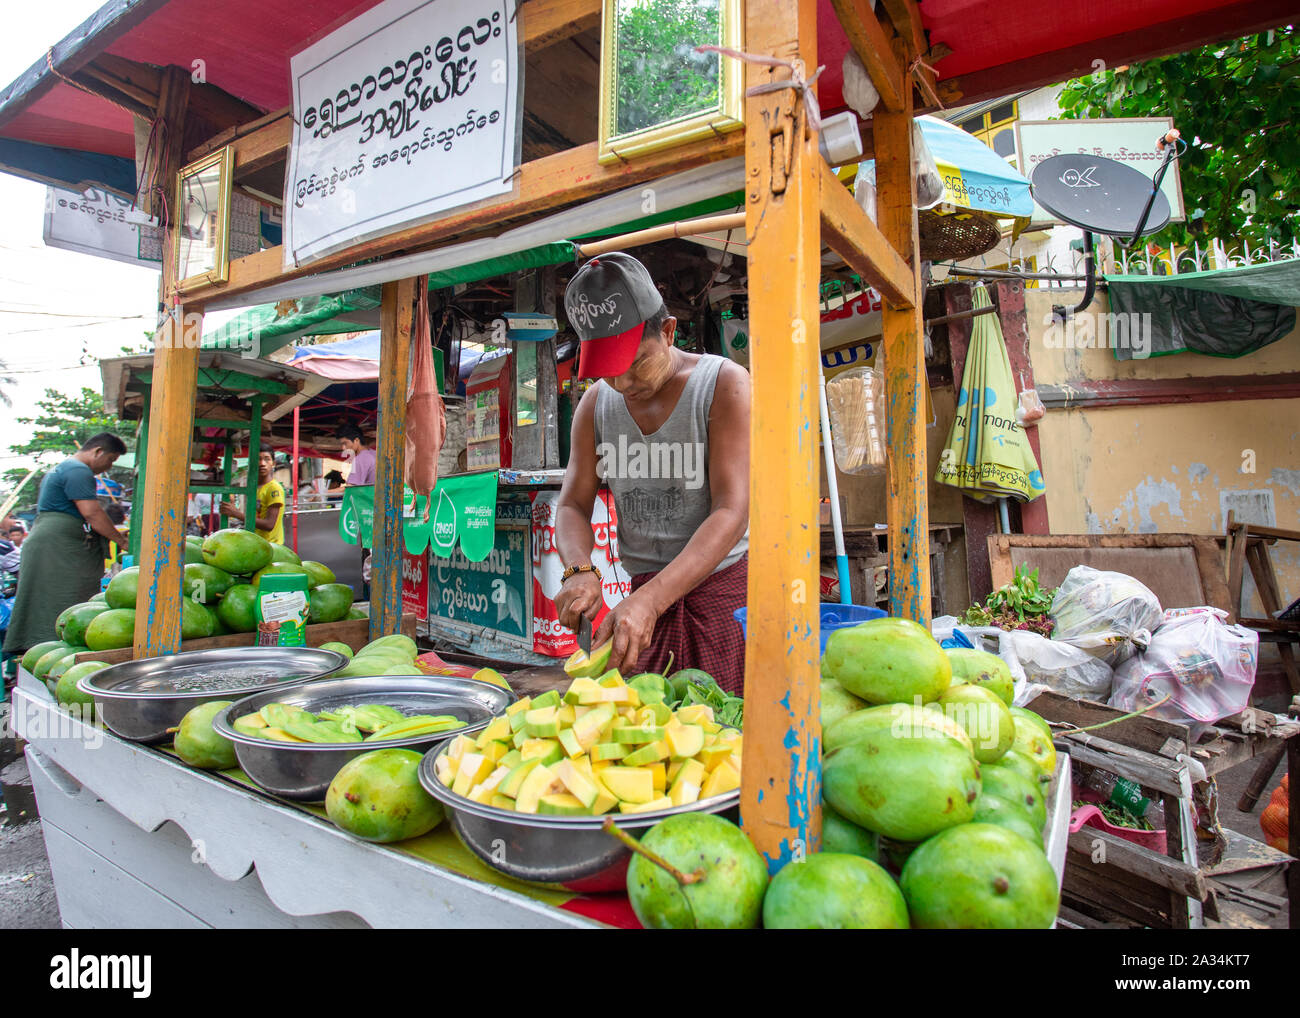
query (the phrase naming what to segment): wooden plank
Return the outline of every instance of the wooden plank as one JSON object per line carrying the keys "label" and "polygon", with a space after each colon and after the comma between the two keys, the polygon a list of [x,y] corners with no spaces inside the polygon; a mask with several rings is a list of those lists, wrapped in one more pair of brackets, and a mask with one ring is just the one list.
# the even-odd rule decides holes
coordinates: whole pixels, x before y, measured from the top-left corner
{"label": "wooden plank", "polygon": [[871,79],[880,95],[884,112],[903,112],[906,95],[911,89],[905,86],[903,70],[891,47],[890,36],[875,14],[872,5],[863,0],[832,0],[832,4],[847,38],[866,68]]}
{"label": "wooden plank", "polygon": [[371,585],[370,635],[372,640],[396,631],[401,617],[401,572],[403,547],[402,514],[404,487],[406,404],[412,351],[412,337],[416,299],[425,299],[426,288],[418,285],[415,278],[384,284],[382,292],[380,365]]}
{"label": "wooden plank", "polygon": [[1066,384],[1046,383],[1038,387],[1040,398],[1047,410],[1100,408],[1123,406],[1143,406],[1271,399],[1294,399],[1300,396],[1300,372],[1243,376],[1206,376],[1183,378],[1150,379],[1078,380]]}
{"label": "wooden plank", "polygon": [[[349,619],[336,622],[308,625],[305,630],[306,646],[317,647],[329,642],[346,643],[355,653],[370,640],[368,619]],[[256,640],[256,633],[231,633],[214,637],[184,641],[178,645],[177,650],[183,652],[239,647],[252,647]],[[113,650],[87,651],[76,655],[76,662],[99,661],[115,664],[132,659],[136,656],[131,647]],[[402,615],[400,632],[416,640],[416,617],[412,612]]]}
{"label": "wooden plank", "polygon": [[524,47],[529,52],[543,49],[565,39],[598,26],[601,20],[602,0],[530,0],[520,8],[523,26]]}
{"label": "wooden plank", "polygon": [[1071,850],[1067,855],[1063,893],[1064,900],[1086,913],[1097,908],[1145,926],[1160,929],[1169,929],[1168,895],[1165,889],[1123,871],[1092,862],[1091,855]]}
{"label": "wooden plank", "polygon": [[[135,623],[134,648],[136,656],[152,656],[172,651],[180,644],[181,587],[189,473],[199,350],[194,334],[182,334],[187,310],[177,303],[156,336],[150,393],[150,446],[144,478],[139,570],[142,579]],[[159,115],[166,126],[158,162],[164,193],[173,195],[180,163],[185,111],[190,78],[181,68],[169,67],[162,74]],[[164,235],[162,297],[171,308],[171,291],[175,278],[174,248],[176,223],[169,223]],[[202,314],[197,314],[197,325],[192,319],[187,327],[202,335]]]}
{"label": "wooden plank", "polygon": [[934,71],[920,62],[929,49],[924,32],[919,8],[915,0],[882,0],[886,13],[905,49],[912,68],[911,74],[924,95],[928,106],[943,106],[937,93]]}
{"label": "wooden plank", "polygon": [[[632,161],[601,166],[597,161],[598,144],[594,142],[520,165],[516,194],[502,199],[451,213],[429,223],[403,229],[315,260],[300,267],[285,270],[283,248],[278,246],[231,261],[227,284],[209,284],[187,291],[187,301],[198,306],[219,296],[229,296],[402,251],[407,253],[436,246],[437,242],[469,239],[474,233],[496,232],[536,215],[676,172],[742,154],[744,135],[735,130],[684,146],[646,155]],[[288,150],[289,122],[279,121],[262,131],[283,131],[283,150]],[[240,148],[258,141],[261,131],[235,141],[238,167]],[[259,152],[265,148],[265,139],[260,139]]]}
{"label": "wooden plank", "polygon": [[[821,833],[818,538],[818,286],[820,274],[819,174],[822,163],[815,134],[805,129],[804,111],[793,90],[781,90],[747,97],[745,132],[747,237],[749,241],[750,363],[753,390],[750,435],[750,533],[746,657],[746,736],[741,793],[742,825],[773,873],[800,852],[817,851]],[[746,49],[817,66],[816,4],[809,0],[750,0],[746,5]],[[787,77],[787,70],[746,65],[748,87]]]}
{"label": "wooden plank", "polygon": [[1154,790],[1177,796],[1181,794],[1181,785],[1170,762],[1146,753],[1106,740],[1097,738],[1086,733],[1062,737],[1074,761],[1115,773]]}
{"label": "wooden plank", "polygon": [[1040,582],[1045,588],[1058,585],[1072,566],[1081,564],[1128,573],[1148,586],[1166,608],[1195,606],[1205,604],[1229,610],[1229,587],[1225,584],[1218,536],[1189,534],[1101,534],[1059,535],[993,534],[986,539],[994,588],[1013,581],[1015,567],[1020,564],[1040,568]]}
{"label": "wooden plank", "polygon": [[[931,585],[929,543],[929,490],[925,410],[927,392],[921,302],[902,308],[885,299],[882,314],[888,420],[887,520],[890,537],[890,616],[911,618],[928,627],[931,613]],[[900,112],[876,111],[873,116],[877,166],[877,220],[887,243],[912,265],[912,293],[921,294],[920,263],[915,206],[915,178],[911,163],[913,118],[912,91],[906,88]]]}
{"label": "wooden plank", "polygon": [[[1101,730],[1106,739],[1157,755],[1162,755],[1161,750],[1171,741],[1179,747],[1178,752],[1187,752],[1187,728],[1148,715],[1120,721]],[[1028,708],[1050,722],[1069,724],[1080,728],[1109,721],[1122,716],[1124,712],[1097,702],[1073,699],[1045,689],[1027,704]],[[1055,734],[1063,736],[1069,732],[1056,729]]]}
{"label": "wooden plank", "polygon": [[1085,827],[1069,835],[1069,849],[1089,858],[1104,851],[1105,865],[1116,867],[1176,892],[1184,897],[1193,897],[1203,901],[1208,896],[1208,884],[1202,872],[1196,868],[1137,845],[1116,835],[1097,828]]}
{"label": "wooden plank", "polygon": [[845,186],[823,160],[819,165],[822,240],[842,257],[857,272],[886,299],[903,308],[912,308],[916,301],[915,279],[912,270],[885,238],[878,227],[858,204]]}

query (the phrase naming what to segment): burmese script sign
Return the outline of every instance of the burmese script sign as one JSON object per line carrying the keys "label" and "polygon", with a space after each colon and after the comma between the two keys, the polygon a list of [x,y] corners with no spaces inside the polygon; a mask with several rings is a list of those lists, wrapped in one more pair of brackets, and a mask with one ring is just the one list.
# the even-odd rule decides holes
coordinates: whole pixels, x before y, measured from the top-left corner
{"label": "burmese script sign", "polygon": [[294,128],[285,196],[285,268],[510,190],[517,161],[518,112],[521,89],[515,0],[387,0],[291,58]]}

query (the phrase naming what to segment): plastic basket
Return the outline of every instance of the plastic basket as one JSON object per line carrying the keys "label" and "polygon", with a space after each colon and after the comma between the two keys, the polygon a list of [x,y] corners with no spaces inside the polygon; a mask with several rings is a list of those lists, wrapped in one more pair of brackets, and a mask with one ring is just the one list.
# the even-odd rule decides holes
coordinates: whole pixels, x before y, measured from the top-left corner
{"label": "plastic basket", "polygon": [[[847,604],[823,603],[820,607],[820,650],[824,654],[830,634],[836,630],[851,627],[870,620],[886,617],[886,612],[877,608]],[[734,617],[742,626],[742,634],[747,632],[746,622],[747,608],[743,607],[735,610]]]}

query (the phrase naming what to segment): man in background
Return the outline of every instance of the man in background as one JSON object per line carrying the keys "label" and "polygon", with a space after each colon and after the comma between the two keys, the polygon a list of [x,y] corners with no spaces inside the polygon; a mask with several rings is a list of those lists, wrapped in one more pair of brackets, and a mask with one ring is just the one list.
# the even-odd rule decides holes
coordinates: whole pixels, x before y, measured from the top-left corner
{"label": "man in background", "polygon": [[[286,501],[283,486],[274,479],[274,454],[269,450],[264,450],[259,454],[257,501],[255,527],[258,534],[273,544],[284,544],[283,518]],[[219,507],[222,513],[240,522],[246,521],[246,514],[229,501],[223,501]]]}
{"label": "man in background", "polygon": [[55,639],[54,621],[65,608],[86,600],[100,591],[110,540],[126,548],[128,539],[113,525],[96,495],[96,475],[107,471],[127,447],[117,435],[106,432],[91,437],[77,452],[50,471],[41,482],[36,520],[22,547],[23,570],[4,647],[6,653],[20,653],[41,642]]}

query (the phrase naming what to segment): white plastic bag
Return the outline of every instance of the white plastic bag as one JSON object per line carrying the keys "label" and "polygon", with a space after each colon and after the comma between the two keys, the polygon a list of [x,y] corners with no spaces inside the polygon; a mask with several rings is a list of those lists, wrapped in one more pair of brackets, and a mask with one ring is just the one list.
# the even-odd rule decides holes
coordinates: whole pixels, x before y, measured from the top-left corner
{"label": "white plastic bag", "polygon": [[1044,688],[1075,699],[1087,699],[1104,702],[1111,693],[1112,669],[1107,663],[1074,646],[1050,639],[1028,630],[1000,631],[998,654],[1007,664],[1015,681],[1015,704],[1023,706],[1035,697]]}
{"label": "white plastic bag", "polygon": [[912,139],[913,145],[912,168],[916,181],[916,208],[922,210],[932,208],[943,200],[944,192],[944,182],[929,148],[919,123],[914,120],[912,124]]}
{"label": "white plastic bag", "polygon": [[825,386],[835,462],[840,471],[851,474],[883,472],[887,462],[887,427],[885,407],[885,386],[882,365],[878,356],[876,367],[850,368],[827,380]]}
{"label": "white plastic bag", "polygon": [[1162,609],[1155,595],[1139,581],[1126,574],[1096,570],[1084,564],[1071,569],[1057,591],[1049,614],[1057,624],[1051,639],[1069,644],[1105,661],[1113,667],[1128,659],[1136,650],[1147,646],[1153,630],[1162,622]]}
{"label": "white plastic bag", "polygon": [[1226,624],[1227,613],[1209,606],[1166,611],[1163,623],[1156,629],[1148,648],[1117,668],[1110,705],[1125,712],[1137,710],[1169,696],[1169,701],[1150,711],[1151,716],[1173,721],[1209,724],[1237,713],[1248,707],[1256,674],[1259,638],[1257,633],[1244,627]]}

